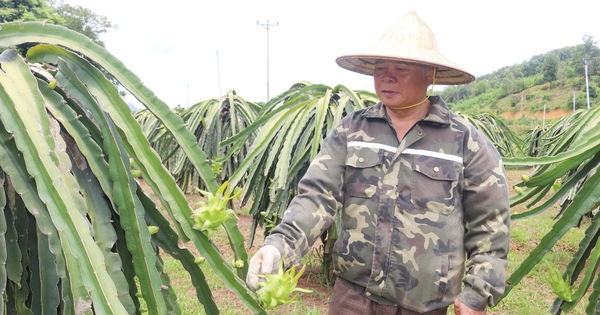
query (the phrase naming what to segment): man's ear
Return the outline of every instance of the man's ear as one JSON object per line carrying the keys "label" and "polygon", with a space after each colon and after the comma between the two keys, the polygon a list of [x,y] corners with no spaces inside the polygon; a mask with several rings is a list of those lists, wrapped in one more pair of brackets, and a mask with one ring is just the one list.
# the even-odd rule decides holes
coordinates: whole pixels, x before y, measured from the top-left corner
{"label": "man's ear", "polygon": [[436,71],[435,67],[429,67],[427,68],[426,69],[426,76],[427,82],[431,85],[434,83],[435,69]]}

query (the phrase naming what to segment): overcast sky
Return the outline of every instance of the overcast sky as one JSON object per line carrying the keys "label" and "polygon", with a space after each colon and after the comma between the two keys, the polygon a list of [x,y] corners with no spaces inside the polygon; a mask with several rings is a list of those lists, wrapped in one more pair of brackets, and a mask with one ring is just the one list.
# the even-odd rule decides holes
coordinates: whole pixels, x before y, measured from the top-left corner
{"label": "overcast sky", "polygon": [[233,88],[240,97],[257,102],[267,100],[267,28],[256,23],[278,25],[270,27],[268,32],[269,42],[269,94],[271,98],[285,91],[296,82],[304,80],[331,86],[342,84],[352,89],[373,90],[372,78],[341,69],[335,62],[336,57],[354,52],[374,43],[385,28],[410,11],[416,11],[434,32],[440,52],[475,75],[483,75],[503,67],[529,60],[532,56],[542,54],[554,49],[581,44],[583,35],[587,33],[598,42],[600,35],[600,1],[587,0],[551,1],[487,1],[319,0],[288,1],[280,0],[174,0],[168,1],[146,0],[62,0],[70,5],[81,5],[107,17],[110,21],[118,25],[118,30],[110,30],[101,36],[108,50],[119,59],[164,101],[172,107],[179,105],[186,107],[200,101],[220,97]]}

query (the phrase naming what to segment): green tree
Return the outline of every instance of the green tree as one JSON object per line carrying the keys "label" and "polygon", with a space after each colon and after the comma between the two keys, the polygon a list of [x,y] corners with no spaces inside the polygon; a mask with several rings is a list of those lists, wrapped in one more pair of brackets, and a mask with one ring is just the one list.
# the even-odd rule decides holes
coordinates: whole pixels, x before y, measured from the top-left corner
{"label": "green tree", "polygon": [[586,34],[582,36],[584,50],[586,55],[584,56],[587,60],[588,66],[588,75],[592,76],[598,73],[597,65],[598,67],[598,62],[600,58],[600,48],[596,45],[599,44],[595,41],[593,36]]}
{"label": "green tree", "polygon": [[45,0],[2,0],[0,3],[0,22],[8,22],[21,20],[28,21],[46,21],[47,23],[64,25],[65,21],[62,17],[55,12],[53,7],[48,5]]}
{"label": "green tree", "polygon": [[512,94],[517,93],[516,78],[513,71],[505,70],[502,79],[500,89],[501,87],[502,97]]}
{"label": "green tree", "polygon": [[117,26],[108,20],[106,16],[100,15],[87,8],[85,8],[79,5],[73,6],[61,2],[57,3],[52,3],[56,12],[65,22],[60,24],[85,35],[91,39],[96,43],[104,47],[104,42],[100,40],[100,34],[104,33],[111,28],[117,29]]}
{"label": "green tree", "polygon": [[600,48],[597,47],[597,42],[595,41],[593,36],[586,34],[582,35],[583,44],[576,47],[571,60],[571,65],[576,75],[580,77],[584,80],[585,72],[585,68],[584,59],[587,60],[587,67],[588,75],[591,76],[595,75],[597,71],[597,63],[600,58]]}
{"label": "green tree", "polygon": [[564,63],[559,63],[557,69],[556,76],[556,80],[557,80],[559,85],[562,86],[564,86],[566,82],[566,72]]}
{"label": "green tree", "polygon": [[[99,38],[100,34],[105,33],[108,29],[118,27],[109,21],[105,16],[97,14],[90,10],[81,6],[72,6],[68,4],[64,4],[61,0],[0,0],[0,22],[25,21],[41,21],[45,23],[61,25],[85,35],[101,46],[105,45]],[[25,51],[34,44],[20,45],[21,51]]]}
{"label": "green tree", "polygon": [[537,55],[535,56],[534,56],[527,62],[522,63],[522,75],[526,77],[533,76],[540,72],[540,70],[543,66],[543,55]]}
{"label": "green tree", "polygon": [[595,87],[590,85],[589,88],[589,96],[591,99],[595,99],[597,96],[597,92]]}
{"label": "green tree", "polygon": [[470,97],[471,93],[471,85],[461,85],[457,86],[452,86],[448,87],[442,92],[440,94],[446,102],[451,103],[456,103],[460,101]]}
{"label": "green tree", "polygon": [[481,95],[481,94],[485,93],[489,90],[490,86],[489,82],[486,80],[476,80],[476,81],[472,83],[472,90],[473,96]]}
{"label": "green tree", "polygon": [[547,55],[547,56],[544,60],[542,72],[543,72],[543,82],[551,82],[557,80],[558,65],[559,61],[558,57],[555,54],[551,53]]}

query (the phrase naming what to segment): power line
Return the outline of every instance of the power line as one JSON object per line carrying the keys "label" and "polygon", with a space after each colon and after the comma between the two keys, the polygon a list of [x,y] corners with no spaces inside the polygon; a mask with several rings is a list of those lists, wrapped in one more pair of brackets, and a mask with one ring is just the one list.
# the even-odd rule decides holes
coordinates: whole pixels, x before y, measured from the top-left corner
{"label": "power line", "polygon": [[275,24],[269,24],[269,20],[268,19],[266,23],[261,23],[257,20],[257,25],[260,25],[266,28],[267,32],[267,84],[267,103],[270,99],[269,92],[269,28],[272,27],[278,26],[278,22]]}

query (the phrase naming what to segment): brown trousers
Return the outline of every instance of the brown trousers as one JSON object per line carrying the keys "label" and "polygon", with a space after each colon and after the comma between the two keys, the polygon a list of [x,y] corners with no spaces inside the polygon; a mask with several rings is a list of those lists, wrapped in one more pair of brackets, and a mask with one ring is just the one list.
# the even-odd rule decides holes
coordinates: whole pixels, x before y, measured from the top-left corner
{"label": "brown trousers", "polygon": [[351,283],[344,279],[338,278],[335,283],[329,307],[329,315],[348,315],[352,314],[369,315],[420,315],[424,314],[429,315],[447,315],[447,307],[445,308],[424,313],[419,313],[399,306],[385,305],[378,303],[367,298],[362,295],[353,288]]}

